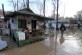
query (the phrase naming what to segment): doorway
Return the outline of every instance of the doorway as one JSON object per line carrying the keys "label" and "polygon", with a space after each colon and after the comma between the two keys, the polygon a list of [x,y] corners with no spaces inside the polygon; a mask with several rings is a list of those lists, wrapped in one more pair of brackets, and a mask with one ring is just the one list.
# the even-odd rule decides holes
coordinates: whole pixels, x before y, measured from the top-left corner
{"label": "doorway", "polygon": [[33,20],[31,21],[32,25],[32,29],[36,29],[36,20]]}

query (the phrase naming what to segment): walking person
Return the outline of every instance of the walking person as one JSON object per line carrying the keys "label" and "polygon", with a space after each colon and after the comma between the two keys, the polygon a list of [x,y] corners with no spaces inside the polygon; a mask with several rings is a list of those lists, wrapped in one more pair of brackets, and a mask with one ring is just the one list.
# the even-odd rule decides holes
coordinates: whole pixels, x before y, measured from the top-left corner
{"label": "walking person", "polygon": [[64,37],[63,36],[64,32],[66,29],[66,28],[64,24],[61,24],[60,29],[61,33],[60,42],[61,45],[64,41]]}
{"label": "walking person", "polygon": [[80,24],[78,22],[78,29],[80,29]]}
{"label": "walking person", "polygon": [[63,35],[63,34],[66,29],[65,25],[63,24],[61,24],[60,29],[62,37]]}

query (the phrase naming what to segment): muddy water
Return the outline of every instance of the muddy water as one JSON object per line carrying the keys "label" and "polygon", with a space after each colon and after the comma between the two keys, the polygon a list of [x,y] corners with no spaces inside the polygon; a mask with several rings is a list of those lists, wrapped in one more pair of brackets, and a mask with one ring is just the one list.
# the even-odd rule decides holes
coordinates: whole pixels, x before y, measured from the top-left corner
{"label": "muddy water", "polygon": [[[57,55],[82,55],[82,43],[80,42],[82,42],[80,37],[82,36],[81,33],[81,31],[75,31],[77,32],[72,33],[74,32],[69,32],[68,34],[68,32],[64,34],[65,40],[65,41],[61,46],[58,41],[57,43],[56,53],[55,51],[55,37],[48,37],[43,41],[32,44],[22,47],[18,47],[10,48],[0,52],[0,55],[55,55],[55,52],[56,54]],[[60,36],[60,34],[57,35],[59,36],[58,39]]]}
{"label": "muddy water", "polygon": [[[81,43],[82,39],[80,37],[82,36],[81,32],[82,34],[82,31],[77,31],[71,32],[73,31],[69,32],[68,32],[64,34],[65,40],[65,42],[61,45],[58,44],[57,47],[57,53],[56,51],[57,55],[61,55],[59,54],[64,55],[82,55],[82,41]],[[60,36],[60,35],[59,34],[59,36]]]}

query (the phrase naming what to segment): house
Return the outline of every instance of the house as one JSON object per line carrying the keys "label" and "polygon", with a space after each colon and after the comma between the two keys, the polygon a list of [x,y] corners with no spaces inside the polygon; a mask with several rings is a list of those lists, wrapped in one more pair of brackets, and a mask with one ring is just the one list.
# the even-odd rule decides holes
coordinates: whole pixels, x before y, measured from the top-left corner
{"label": "house", "polygon": [[[15,12],[12,12],[6,15],[6,17],[10,17],[12,20],[16,22],[17,21],[18,23],[18,27],[19,29],[22,28],[28,27],[30,29],[36,29],[41,28],[40,25],[43,25],[44,22],[48,20],[54,20],[51,18],[45,17],[35,14],[31,9],[25,8],[26,9],[22,9]],[[17,28],[17,27],[13,26],[16,28]],[[16,25],[17,26],[17,22]],[[18,22],[17,20],[18,19]]]}
{"label": "house", "polygon": [[[22,31],[22,29],[28,27],[30,33],[31,32],[36,33],[32,31],[37,31],[35,30],[40,31],[44,30],[44,23],[49,20],[54,20],[54,19],[47,17],[41,16],[37,14],[36,14],[29,8],[25,8],[23,9],[13,12],[6,13],[6,15],[4,16],[6,16],[5,20],[7,25],[6,26],[7,29],[10,29],[10,33],[12,33],[18,31]],[[6,31],[5,30],[5,32],[6,32]],[[7,30],[7,32],[8,32],[8,31]]]}

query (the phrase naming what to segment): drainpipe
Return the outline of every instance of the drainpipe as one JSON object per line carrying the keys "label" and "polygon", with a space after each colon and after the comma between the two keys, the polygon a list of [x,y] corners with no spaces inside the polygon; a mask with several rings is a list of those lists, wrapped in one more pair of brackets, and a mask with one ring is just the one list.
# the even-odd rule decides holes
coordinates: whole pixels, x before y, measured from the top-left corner
{"label": "drainpipe", "polygon": [[[5,20],[5,13],[4,8],[4,4],[2,4],[3,15]],[[3,30],[1,29],[1,33],[3,37],[3,33],[2,32],[4,30],[4,24],[3,23],[3,29]],[[4,23],[4,19],[3,21],[3,22]]]}

